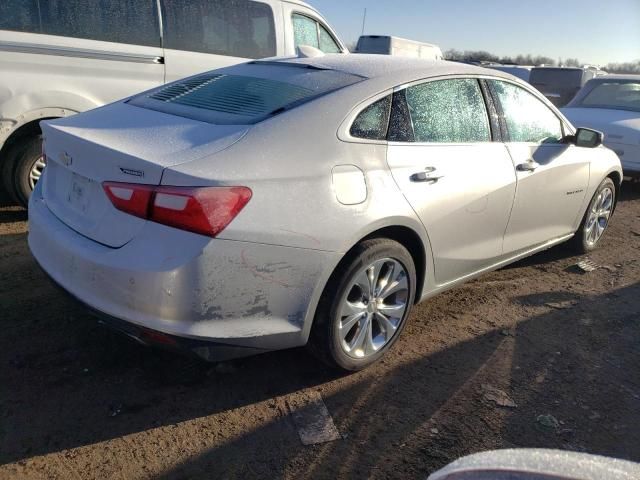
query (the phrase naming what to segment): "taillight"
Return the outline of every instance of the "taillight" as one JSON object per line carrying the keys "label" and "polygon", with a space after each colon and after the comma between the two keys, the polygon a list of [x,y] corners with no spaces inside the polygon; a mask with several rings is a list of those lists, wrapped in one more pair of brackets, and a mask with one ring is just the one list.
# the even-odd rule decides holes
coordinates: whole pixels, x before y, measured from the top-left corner
{"label": "taillight", "polygon": [[148,213],[150,201],[153,194],[153,186],[140,185],[110,182],[104,182],[103,187],[107,195],[115,207],[120,210],[135,216],[143,218],[148,218]]}
{"label": "taillight", "polygon": [[180,229],[214,237],[220,233],[238,214],[251,199],[252,193],[248,187],[190,187],[154,186],[114,182],[104,182],[102,186],[115,208],[135,216]]}

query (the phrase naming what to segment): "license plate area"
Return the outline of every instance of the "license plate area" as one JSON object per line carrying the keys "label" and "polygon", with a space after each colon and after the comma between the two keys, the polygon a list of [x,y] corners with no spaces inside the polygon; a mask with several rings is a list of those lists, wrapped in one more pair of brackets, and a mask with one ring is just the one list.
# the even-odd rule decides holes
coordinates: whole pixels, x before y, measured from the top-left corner
{"label": "license plate area", "polygon": [[83,213],[86,213],[90,205],[91,194],[95,186],[95,182],[87,178],[76,173],[72,173],[71,179],[67,196],[67,201],[73,209]]}

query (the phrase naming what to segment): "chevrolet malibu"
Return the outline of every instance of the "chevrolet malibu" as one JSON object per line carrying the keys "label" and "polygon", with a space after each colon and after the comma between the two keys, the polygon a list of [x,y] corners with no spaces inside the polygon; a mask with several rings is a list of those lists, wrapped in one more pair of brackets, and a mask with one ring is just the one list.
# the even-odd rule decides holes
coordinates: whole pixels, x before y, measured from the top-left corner
{"label": "chevrolet malibu", "polygon": [[399,337],[414,304],[479,275],[568,240],[581,252],[588,252],[598,245],[615,207],[622,175],[619,158],[602,144],[602,133],[573,127],[538,91],[508,74],[461,64],[377,56],[326,55],[250,62],[197,75],[76,116],[43,123],[44,147],[48,165],[29,202],[29,247],[41,267],[57,283],[111,325],[143,343],[188,350],[210,361],[305,345],[329,365],[356,371],[380,359]]}

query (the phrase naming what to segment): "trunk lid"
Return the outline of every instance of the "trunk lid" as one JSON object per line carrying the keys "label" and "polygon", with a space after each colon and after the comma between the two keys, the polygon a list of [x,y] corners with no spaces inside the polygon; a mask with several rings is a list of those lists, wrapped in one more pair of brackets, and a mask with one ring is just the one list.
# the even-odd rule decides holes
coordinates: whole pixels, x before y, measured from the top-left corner
{"label": "trunk lid", "polygon": [[123,103],[117,103],[67,118],[42,123],[47,165],[43,179],[43,196],[50,210],[65,224],[84,236],[111,247],[121,247],[133,238],[146,221],[119,211],[111,204],[102,187],[102,181],[112,181],[159,185],[165,168],[198,159],[225,149],[240,139],[249,128],[242,125],[216,125],[145,109]]}

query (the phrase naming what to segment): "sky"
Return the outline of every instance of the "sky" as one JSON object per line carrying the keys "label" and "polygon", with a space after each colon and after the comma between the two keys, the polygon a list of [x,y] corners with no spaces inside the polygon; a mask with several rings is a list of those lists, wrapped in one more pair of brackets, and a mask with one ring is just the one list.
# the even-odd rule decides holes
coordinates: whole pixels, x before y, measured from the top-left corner
{"label": "sky", "polygon": [[583,63],[601,64],[627,62],[640,60],[640,0],[392,0],[306,0],[319,10],[346,43],[355,42],[361,33],[364,8],[368,9],[364,34],[393,35],[436,44],[444,51],[451,48],[459,50],[485,50],[501,56],[523,54],[543,55],[553,58],[579,58]]}

